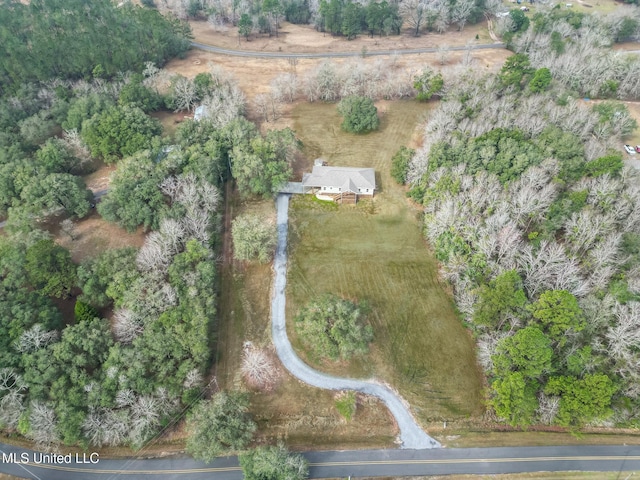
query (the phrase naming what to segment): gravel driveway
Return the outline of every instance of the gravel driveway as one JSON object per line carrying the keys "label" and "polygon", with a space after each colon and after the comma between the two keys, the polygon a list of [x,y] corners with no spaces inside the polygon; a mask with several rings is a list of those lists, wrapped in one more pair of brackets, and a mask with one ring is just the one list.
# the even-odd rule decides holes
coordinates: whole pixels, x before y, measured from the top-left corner
{"label": "gravel driveway", "polygon": [[385,403],[395,418],[400,430],[400,441],[403,449],[423,449],[440,447],[439,443],[428,435],[419,427],[411,414],[405,401],[387,386],[373,381],[365,381],[336,377],[319,372],[309,367],[297,356],[292,347],[286,333],[285,304],[286,300],[285,295],[287,264],[287,241],[289,194],[279,194],[276,201],[277,213],[278,242],[274,262],[275,278],[271,312],[272,318],[272,335],[278,356],[290,373],[302,381],[315,387],[333,390],[353,390],[378,397]]}

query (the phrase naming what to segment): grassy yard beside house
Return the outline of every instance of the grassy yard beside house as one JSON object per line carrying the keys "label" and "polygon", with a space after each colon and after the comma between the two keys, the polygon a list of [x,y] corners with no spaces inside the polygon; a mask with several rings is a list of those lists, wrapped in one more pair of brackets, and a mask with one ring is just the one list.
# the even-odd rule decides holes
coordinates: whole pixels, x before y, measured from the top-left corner
{"label": "grassy yard beside house", "polygon": [[[410,144],[419,120],[428,110],[428,106],[407,101],[380,103],[381,125],[377,132],[362,136],[342,132],[335,105],[323,104],[303,104],[294,109],[295,132],[304,144],[308,159],[323,156],[330,165],[372,167],[376,169],[379,193],[373,202],[362,201],[356,206],[321,205],[310,196],[293,198],[290,214],[290,259],[287,298],[288,331],[294,345],[304,359],[318,369],[341,375],[367,378],[373,377],[396,388],[411,405],[421,422],[475,416],[482,412],[482,375],[476,363],[473,342],[457,316],[452,299],[438,279],[437,264],[423,239],[420,212],[409,206],[403,189],[391,180],[389,170],[391,157],[401,146]],[[376,334],[369,356],[348,362],[330,363],[308,356],[295,336],[293,317],[311,299],[323,293],[331,293],[369,303],[372,312],[369,318]]]}

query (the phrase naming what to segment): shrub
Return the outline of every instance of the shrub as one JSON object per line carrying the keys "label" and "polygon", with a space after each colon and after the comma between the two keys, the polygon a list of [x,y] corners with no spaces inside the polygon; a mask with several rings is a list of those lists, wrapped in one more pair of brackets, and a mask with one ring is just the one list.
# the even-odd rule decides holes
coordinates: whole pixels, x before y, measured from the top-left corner
{"label": "shrub", "polygon": [[414,150],[408,148],[403,146],[394,156],[392,159],[391,172],[391,176],[400,184],[405,184],[407,180],[407,175],[410,161],[415,152]]}
{"label": "shrub", "polygon": [[87,320],[89,321],[95,318],[99,318],[99,312],[92,306],[81,301],[76,301],[74,309],[74,315],[76,323],[78,323]]}
{"label": "shrub", "polygon": [[207,462],[224,452],[242,449],[246,447],[256,429],[256,425],[247,412],[248,408],[248,398],[246,394],[235,392],[219,392],[210,400],[199,403],[188,417],[187,425],[190,435],[186,446],[187,452],[197,459]]}
{"label": "shrub", "polygon": [[349,96],[342,100],[338,105],[338,112],[343,117],[343,121],[340,127],[345,131],[353,133],[364,133],[376,130],[379,126],[379,120],[377,114],[377,109],[370,98],[357,96]]}
{"label": "shrub", "polygon": [[255,215],[242,215],[233,220],[232,227],[232,233],[235,258],[239,260],[257,260],[261,263],[266,263],[270,261],[273,256],[274,251],[277,240],[277,231],[274,224],[264,220]]}
{"label": "shrub", "polygon": [[295,323],[297,331],[303,341],[316,355],[333,359],[348,358],[355,354],[365,354],[368,350],[368,345],[373,339],[373,332],[371,326],[365,325],[364,316],[366,306],[361,306],[333,295],[325,295],[319,299],[311,302],[297,315]]}
{"label": "shrub", "polygon": [[356,397],[355,392],[351,391],[343,392],[338,395],[335,401],[335,406],[339,413],[348,421],[352,419],[355,414],[356,410]]}
{"label": "shrub", "polygon": [[305,480],[308,476],[308,466],[307,462],[301,455],[290,453],[283,445],[276,446],[271,446],[259,447],[253,450],[240,455],[239,462],[243,472],[245,480]]}

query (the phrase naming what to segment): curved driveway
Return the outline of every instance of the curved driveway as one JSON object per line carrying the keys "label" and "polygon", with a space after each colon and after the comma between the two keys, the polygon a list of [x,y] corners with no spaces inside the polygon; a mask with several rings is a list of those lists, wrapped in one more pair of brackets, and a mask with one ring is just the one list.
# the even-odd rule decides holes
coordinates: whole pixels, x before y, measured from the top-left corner
{"label": "curved driveway", "polygon": [[278,238],[277,249],[274,261],[275,278],[271,312],[272,318],[272,335],[274,344],[279,357],[286,368],[296,377],[306,383],[319,388],[334,390],[353,390],[378,397],[386,404],[397,422],[400,432],[400,440],[403,448],[410,449],[424,449],[440,447],[439,443],[424,432],[417,424],[402,398],[385,385],[369,381],[365,381],[336,377],[321,373],[309,367],[295,353],[287,336],[286,329],[285,306],[286,300],[285,296],[287,261],[287,241],[289,194],[279,194],[276,201]]}
{"label": "curved driveway", "polygon": [[[363,56],[362,52],[356,51],[345,52],[293,53],[273,52],[249,51],[230,49],[205,44],[197,42],[191,42],[192,47],[210,52],[227,55],[244,57],[265,58],[330,58],[353,57]],[[416,49],[378,50],[366,51],[365,56],[405,55],[409,54],[434,53],[438,51],[438,48],[419,48]],[[471,50],[494,49],[503,49],[507,47],[502,43],[494,43],[492,44],[482,44],[466,46],[455,46],[447,48],[450,51],[463,51],[470,47]]]}

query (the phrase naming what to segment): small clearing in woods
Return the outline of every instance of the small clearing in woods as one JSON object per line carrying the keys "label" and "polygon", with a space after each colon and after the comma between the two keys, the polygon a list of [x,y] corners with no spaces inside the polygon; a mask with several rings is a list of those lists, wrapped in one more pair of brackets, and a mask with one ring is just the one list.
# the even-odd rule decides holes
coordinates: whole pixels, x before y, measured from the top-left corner
{"label": "small clearing in woods", "polygon": [[173,137],[180,123],[186,119],[184,118],[192,118],[192,114],[188,112],[157,111],[149,114],[152,118],[159,120],[162,126],[162,137]]}
{"label": "small clearing in woods", "polygon": [[141,247],[144,241],[145,235],[140,227],[135,233],[130,233],[113,223],[106,222],[94,209],[88,216],[82,219],[73,221],[75,226],[70,235],[62,231],[59,223],[60,219],[51,218],[47,223],[46,229],[54,236],[57,243],[69,250],[75,263],[79,263],[86,258],[92,258],[109,249],[132,246],[137,248]]}
{"label": "small clearing in woods", "polygon": [[94,192],[104,190],[108,188],[110,181],[110,177],[116,169],[116,164],[107,165],[101,162],[97,162],[96,169],[92,172],[82,177],[88,189]]}
{"label": "small clearing in woods", "polygon": [[[392,155],[402,146],[414,143],[416,126],[431,106],[410,101],[378,103],[382,112],[380,130],[366,135],[355,135],[342,132],[335,104],[301,104],[293,112],[295,131],[305,146],[308,159],[323,157],[330,165],[375,167],[379,192],[373,202],[363,200],[356,206],[321,205],[310,196],[294,196],[290,213],[290,256],[287,297],[288,332],[294,346],[304,359],[317,369],[343,376],[374,378],[391,384],[411,405],[424,426],[433,421],[462,419],[482,414],[482,374],[476,362],[473,340],[458,318],[450,295],[439,281],[437,264],[423,238],[421,212],[409,205],[404,189],[393,182],[389,172]],[[325,293],[334,293],[346,298],[369,302],[372,311],[370,319],[375,335],[370,354],[347,362],[332,363],[307,355],[295,334],[293,320],[298,311],[311,299]]]}

